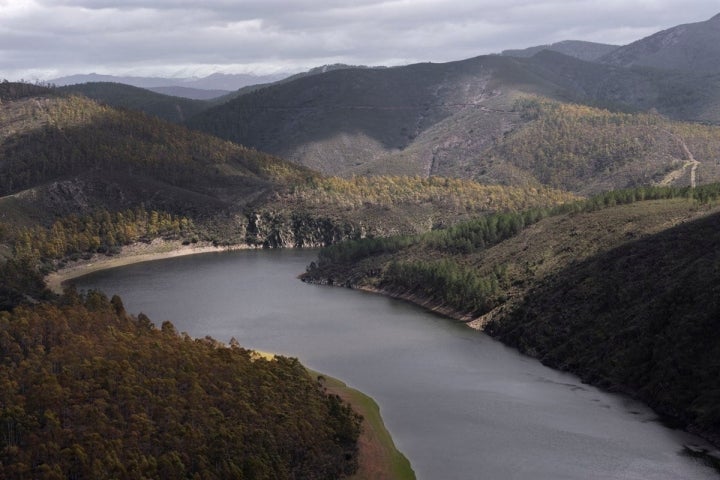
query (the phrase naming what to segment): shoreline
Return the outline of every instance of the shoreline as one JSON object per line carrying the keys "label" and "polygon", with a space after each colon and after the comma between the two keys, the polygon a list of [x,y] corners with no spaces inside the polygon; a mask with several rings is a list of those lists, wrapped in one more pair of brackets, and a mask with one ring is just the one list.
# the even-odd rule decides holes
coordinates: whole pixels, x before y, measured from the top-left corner
{"label": "shoreline", "polygon": [[94,272],[133,264],[197,254],[241,250],[257,249],[262,247],[255,247],[245,244],[240,244],[224,246],[216,246],[206,242],[199,242],[195,244],[184,245],[179,241],[169,241],[156,239],[149,243],[137,243],[122,247],[119,253],[111,256],[95,253],[91,258],[68,262],[62,267],[57,270],[46,275],[44,280],[48,288],[54,293],[62,294],[64,284],[71,280]]}
{"label": "shoreline", "polygon": [[[310,281],[303,279],[305,282],[319,285],[348,288],[363,292],[387,297],[407,302],[451,320],[459,321],[471,329],[483,332],[491,338],[507,346],[504,342],[486,333],[484,328],[497,309],[478,317],[473,317],[448,307],[443,304],[415,294],[400,293],[395,291],[364,285],[352,285],[330,284],[326,282]],[[692,445],[683,445],[687,454],[701,459],[720,472],[720,436],[694,428],[691,424],[679,429],[698,437],[708,444],[703,447]],[[646,405],[662,418],[662,414],[653,408],[634,391],[627,389],[620,389],[614,390],[595,386],[606,392],[628,396]],[[552,369],[572,374],[579,378],[579,373],[568,370],[550,366]],[[678,429],[665,422],[661,422],[669,428]],[[536,357],[521,352],[521,353],[539,361]],[[519,352],[518,348],[510,347]]]}
{"label": "shoreline", "polygon": [[346,480],[416,480],[415,472],[406,456],[398,450],[382,419],[379,407],[372,398],[360,391],[349,386],[338,379],[305,367],[309,374],[320,381],[326,392],[331,395],[337,395],[345,402],[350,405],[354,412],[363,416],[361,432],[358,442],[358,471]]}
{"label": "shoreline", "polygon": [[[359,470],[348,480],[415,480],[415,475],[409,461],[397,448],[381,417],[378,405],[372,398],[361,392],[348,386],[341,380],[307,368],[309,374],[322,378],[327,393],[337,395],[352,406],[353,410],[364,417],[362,433],[358,441],[359,455]],[[64,285],[74,279],[90,273],[122,266],[177,257],[207,253],[257,249],[262,248],[243,244],[223,246],[215,246],[209,243],[201,243],[185,245],[178,241],[168,241],[157,239],[149,243],[138,243],[123,247],[119,253],[111,256],[95,253],[91,258],[68,262],[61,268],[45,276],[45,282],[48,288],[55,293],[62,294]],[[271,360],[276,354],[255,350],[258,359]]]}

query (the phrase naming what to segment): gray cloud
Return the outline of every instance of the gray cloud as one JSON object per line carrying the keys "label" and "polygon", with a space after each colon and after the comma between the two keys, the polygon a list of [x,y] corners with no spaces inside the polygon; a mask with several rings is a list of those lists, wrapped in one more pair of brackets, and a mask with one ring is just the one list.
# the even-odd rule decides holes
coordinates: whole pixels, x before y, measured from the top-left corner
{"label": "gray cloud", "polygon": [[294,71],[328,63],[386,65],[424,61],[442,62],[567,39],[624,44],[673,25],[705,20],[718,13],[717,0],[533,0],[239,0],[0,0],[0,78],[45,78],[74,73],[139,74],[143,75],[208,74],[215,71],[238,72]]}

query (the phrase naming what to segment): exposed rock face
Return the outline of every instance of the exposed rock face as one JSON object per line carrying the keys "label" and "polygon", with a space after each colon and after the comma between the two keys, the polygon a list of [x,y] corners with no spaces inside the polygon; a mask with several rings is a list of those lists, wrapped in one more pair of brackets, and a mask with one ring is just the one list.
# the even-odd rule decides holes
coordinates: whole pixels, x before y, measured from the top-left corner
{"label": "exposed rock face", "polygon": [[246,243],[271,248],[306,247],[317,247],[326,246],[347,239],[354,239],[363,237],[366,231],[362,226],[344,222],[339,222],[326,218],[318,218],[296,213],[289,215],[267,211],[261,213],[253,212],[246,216],[247,224],[245,228],[246,234]]}

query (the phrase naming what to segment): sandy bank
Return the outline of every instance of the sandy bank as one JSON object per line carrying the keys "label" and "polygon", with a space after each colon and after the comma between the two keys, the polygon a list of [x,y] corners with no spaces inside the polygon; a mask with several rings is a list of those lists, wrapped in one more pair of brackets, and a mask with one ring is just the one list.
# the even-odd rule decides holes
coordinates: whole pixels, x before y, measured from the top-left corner
{"label": "sandy bank", "polygon": [[61,268],[45,277],[46,284],[53,292],[62,293],[63,284],[70,280],[92,272],[137,263],[202,253],[217,252],[254,248],[247,245],[215,246],[209,243],[201,243],[185,245],[178,241],[168,241],[157,239],[149,243],[139,243],[123,247],[119,253],[112,256],[101,254],[95,254],[89,259],[69,262]]}

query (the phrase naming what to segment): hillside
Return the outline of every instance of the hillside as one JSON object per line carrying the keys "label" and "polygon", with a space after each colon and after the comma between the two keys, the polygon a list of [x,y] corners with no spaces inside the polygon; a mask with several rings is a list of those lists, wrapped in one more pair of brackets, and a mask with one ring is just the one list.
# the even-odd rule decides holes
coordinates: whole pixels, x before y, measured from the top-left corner
{"label": "hillside", "polygon": [[[302,78],[247,94],[195,116],[187,123],[191,127],[274,154],[330,175],[400,174],[405,175],[435,175],[471,178],[487,168],[485,163],[507,135],[534,119],[522,117],[516,107],[517,100],[528,95],[539,96],[563,102],[584,103],[629,112],[654,110],[671,118],[714,121],[720,120],[720,83],[710,78],[677,73],[664,73],[636,68],[628,69],[586,62],[554,52],[543,51],[531,58],[490,56],[443,64],[422,64],[385,69],[346,69]],[[533,179],[518,179],[513,168],[505,169],[490,181],[512,184],[526,184]],[[612,188],[623,188],[633,183],[612,183]],[[598,159],[586,157],[580,161],[592,163]],[[638,184],[647,181],[640,177],[631,179]],[[662,168],[649,176],[660,176]]]}
{"label": "hillside", "polygon": [[178,86],[167,86],[165,87],[158,87],[148,88],[148,90],[165,95],[197,100],[210,100],[232,93],[226,90],[206,90],[202,89]]}
{"label": "hillside", "polygon": [[547,45],[540,45],[522,49],[506,50],[502,51],[502,55],[525,58],[531,57],[544,50],[549,50],[587,61],[595,61],[617,49],[619,45],[612,45],[583,41],[571,40],[567,40]]}
{"label": "hillside", "polygon": [[[16,84],[6,84],[0,111],[0,259],[16,255],[52,266],[61,260],[99,252],[113,254],[124,245],[160,238],[184,243],[236,244],[267,247],[322,246],[347,238],[423,232],[484,213],[553,205],[572,199],[572,195],[546,188],[526,189],[482,186],[472,181],[437,179],[430,181],[417,177],[383,177],[370,181],[360,178],[343,180],[327,178],[283,160],[138,113],[110,108],[81,97],[61,96],[50,90]],[[22,290],[8,285],[12,299]]]}
{"label": "hillside", "polygon": [[229,347],[209,338],[195,340],[177,332],[167,320],[157,329],[144,314],[134,318],[126,313],[118,296],[109,300],[100,293],[92,292],[83,297],[71,292],[56,305],[49,303],[0,313],[2,359],[0,363],[0,400],[3,420],[0,429],[0,475],[4,478],[194,478],[338,479],[356,471],[360,418],[336,396],[328,395],[296,359],[278,357],[268,360],[231,342]]}
{"label": "hillside", "polygon": [[645,185],[660,185],[693,186],[720,181],[720,169],[717,160],[720,156],[720,128],[696,124],[673,122],[657,114],[628,114],[570,104],[531,98],[518,102],[516,109],[520,116],[529,121],[507,134],[475,164],[476,177],[484,182],[500,182],[509,166],[513,171],[540,184],[588,195],[614,189]]}
{"label": "hillside", "polygon": [[144,202],[148,205],[162,205],[174,211],[200,211],[221,204],[246,203],[263,191],[313,174],[272,157],[128,110],[117,110],[80,97],[55,95],[49,92],[41,96],[29,95],[3,104],[0,120],[0,196],[14,194],[18,200],[34,195],[26,190],[36,188],[45,191],[44,199],[53,202],[57,196],[71,197],[78,190],[72,209],[87,207],[91,205],[121,208]]}
{"label": "hillside", "polygon": [[[472,109],[482,114],[490,114],[495,123],[504,124],[502,116],[493,115],[493,110],[503,110],[512,105],[514,88],[518,85],[526,85],[525,90],[540,94],[550,94],[556,87],[540,78],[529,78],[519,60],[508,57],[491,56],[445,64],[421,64],[385,69],[346,69],[332,71],[265,88],[241,97],[200,114],[189,121],[188,125],[228,139],[270,152],[328,174],[343,174],[353,170],[359,172],[368,162],[408,148],[417,136],[439,122],[461,112]],[[494,132],[481,130],[478,135],[491,138]]]}
{"label": "hillside", "polygon": [[94,82],[58,87],[58,92],[78,94],[113,107],[140,111],[174,123],[180,123],[209,107],[207,102],[174,96],[169,93],[160,93],[145,89],[119,83],[99,82]]}
{"label": "hillside", "polygon": [[713,367],[720,359],[711,325],[716,316],[717,264],[718,184],[693,190],[660,188],[613,192],[579,204],[550,211],[531,211],[521,215],[503,215],[480,219],[423,235],[342,243],[321,251],[319,261],[310,266],[304,280],[373,290],[406,299],[470,323],[557,368],[569,370],[598,385],[631,393],[686,427],[717,435],[720,431],[716,399],[720,388]]}
{"label": "hillside", "polygon": [[712,18],[702,22],[680,25],[657,33],[617,49],[600,58],[599,62],[620,66],[641,66],[662,69],[673,69],[687,72],[712,73],[720,73],[720,13]]}

